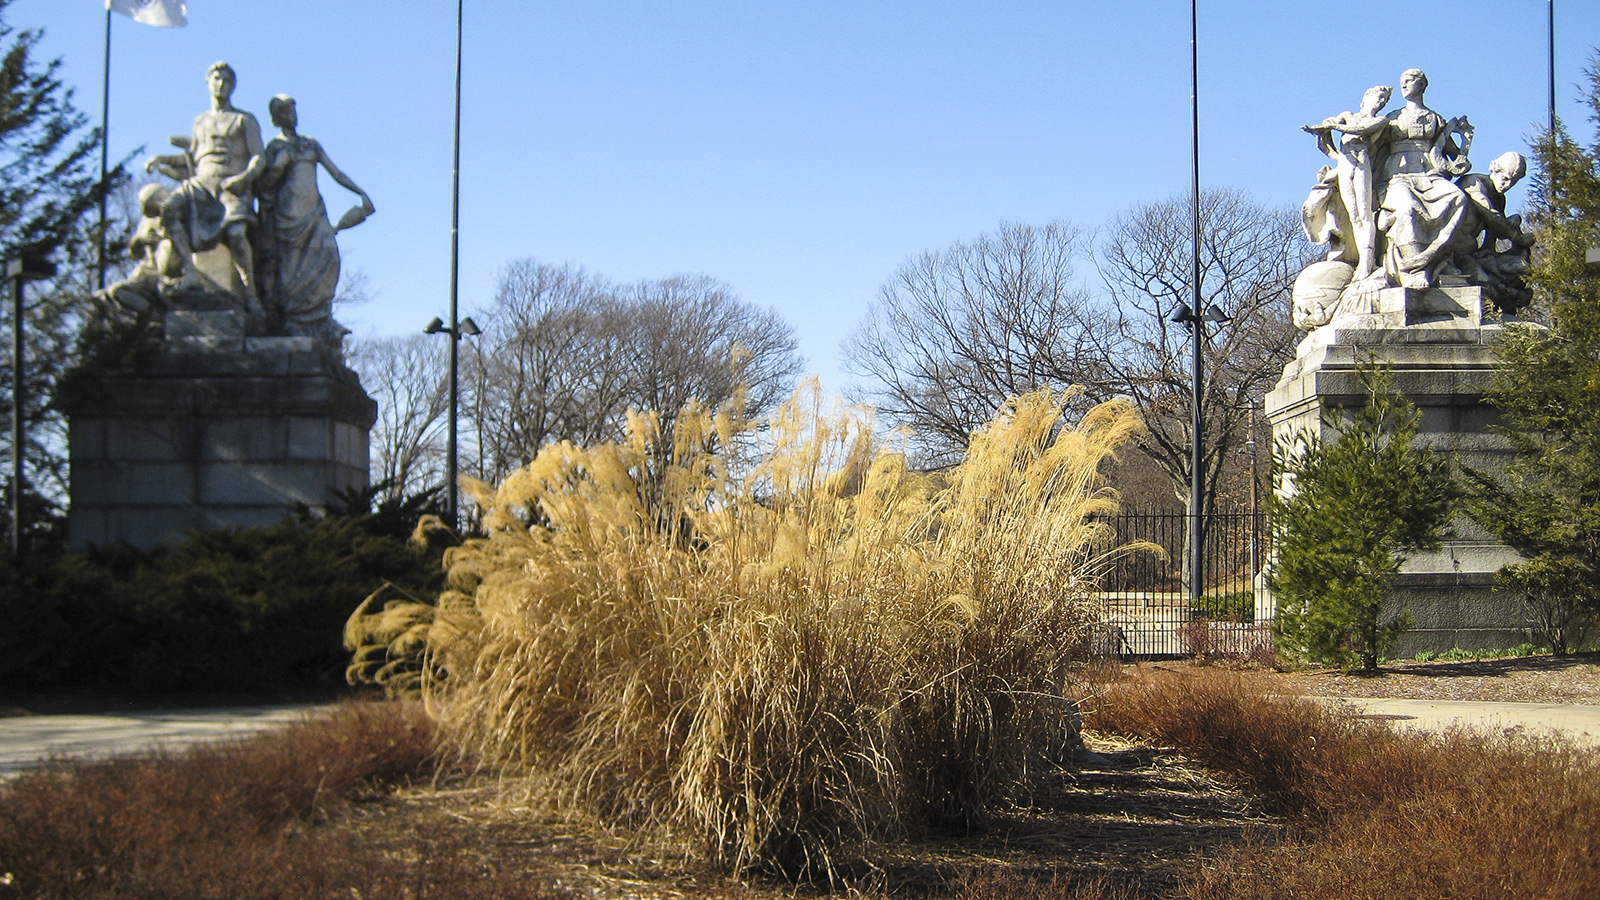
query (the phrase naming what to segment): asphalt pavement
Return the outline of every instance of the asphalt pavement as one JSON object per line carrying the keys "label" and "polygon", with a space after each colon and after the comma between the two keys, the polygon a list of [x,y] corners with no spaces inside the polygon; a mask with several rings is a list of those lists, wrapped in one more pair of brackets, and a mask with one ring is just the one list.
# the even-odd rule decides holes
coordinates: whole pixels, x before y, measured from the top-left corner
{"label": "asphalt pavement", "polygon": [[1562,734],[1583,745],[1600,748],[1600,706],[1571,704],[1394,699],[1340,698],[1332,702],[1351,707],[1358,715],[1388,721],[1397,727],[1442,730],[1455,725],[1502,732],[1518,732],[1531,735]]}
{"label": "asphalt pavement", "polygon": [[[172,749],[212,740],[241,736],[289,723],[296,718],[326,706],[290,705],[136,712],[84,715],[28,715],[0,718],[0,779],[51,757],[99,758],[163,747]],[[1444,729],[1456,725],[1498,731],[1514,731],[1533,735],[1559,733],[1590,747],[1600,747],[1600,705],[1348,698],[1329,701],[1350,708],[1354,714],[1390,722],[1400,728]]]}
{"label": "asphalt pavement", "polygon": [[322,706],[291,705],[68,715],[25,715],[0,718],[0,778],[52,757],[96,758],[138,752],[157,747],[178,748],[206,741],[239,736],[285,724]]}

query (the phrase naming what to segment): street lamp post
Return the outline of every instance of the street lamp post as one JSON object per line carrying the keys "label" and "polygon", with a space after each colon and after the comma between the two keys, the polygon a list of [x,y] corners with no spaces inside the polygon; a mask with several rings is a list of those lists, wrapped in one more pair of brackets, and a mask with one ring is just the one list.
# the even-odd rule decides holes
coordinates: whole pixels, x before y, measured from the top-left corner
{"label": "street lamp post", "polygon": [[[447,496],[449,523],[452,528],[459,527],[458,506],[458,400],[459,341],[465,336],[476,336],[482,332],[470,317],[453,322],[447,327],[441,318],[434,317],[423,330],[427,334],[446,334],[450,336],[448,398]],[[455,310],[452,301],[452,321]]]}
{"label": "street lamp post", "polygon": [[1250,490],[1249,494],[1250,512],[1249,524],[1250,590],[1254,592],[1256,578],[1260,570],[1259,525],[1259,480],[1257,466],[1256,426],[1254,414],[1252,410],[1250,429],[1246,443],[1246,449],[1249,459]]}
{"label": "street lamp post", "polygon": [[1180,303],[1176,311],[1169,320],[1184,325],[1190,333],[1192,354],[1191,451],[1191,486],[1189,504],[1190,577],[1189,588],[1191,607],[1197,606],[1203,591],[1204,555],[1204,535],[1202,509],[1203,470],[1203,435],[1202,422],[1204,377],[1202,347],[1206,337],[1206,321],[1220,325],[1232,319],[1213,303],[1198,317],[1188,304]]}
{"label": "street lamp post", "polygon": [[13,284],[12,375],[13,384],[12,409],[12,460],[10,546],[13,557],[20,557],[22,529],[21,500],[24,490],[25,427],[24,404],[25,397],[24,380],[25,345],[24,336],[25,282],[53,277],[57,273],[55,264],[43,256],[25,254],[6,261],[6,274]]}

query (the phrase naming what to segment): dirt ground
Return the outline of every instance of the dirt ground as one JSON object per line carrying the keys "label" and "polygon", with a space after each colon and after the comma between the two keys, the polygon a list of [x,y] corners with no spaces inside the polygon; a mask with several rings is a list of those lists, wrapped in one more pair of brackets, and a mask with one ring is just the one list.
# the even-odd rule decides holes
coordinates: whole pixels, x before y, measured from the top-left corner
{"label": "dirt ground", "polygon": [[[1545,656],[1475,661],[1417,663],[1404,661],[1386,663],[1376,676],[1349,675],[1338,670],[1312,669],[1281,673],[1264,673],[1260,676],[1311,695],[1360,698],[1526,702],[1600,705],[1600,654],[1586,654],[1560,658]],[[1184,667],[1187,663],[1162,663],[1153,665]]]}
{"label": "dirt ground", "polygon": [[579,894],[606,900],[771,900],[833,896],[950,897],[968,882],[1004,878],[1049,880],[1054,877],[1102,879],[1142,896],[1160,896],[1194,865],[1197,855],[1268,834],[1282,825],[1261,811],[1250,797],[1168,749],[1089,733],[1086,741],[1104,760],[1092,769],[1058,771],[1028,806],[1000,815],[980,832],[866,847],[853,858],[837,860],[840,883],[799,885],[752,874],[733,880],[668,848],[618,830],[564,821],[528,801],[523,785],[478,781],[441,788],[420,787],[360,802],[338,825],[363,844],[414,854],[420,842],[432,854],[453,854],[499,870],[523,873],[555,895]]}
{"label": "dirt ground", "polygon": [[[1032,801],[998,816],[980,833],[867,847],[838,867],[847,884],[799,886],[755,875],[732,879],[670,847],[624,831],[562,820],[528,799],[529,786],[466,775],[358,800],[328,824],[351,840],[407,858],[453,860],[539,887],[535,894],[553,899],[581,895],[603,900],[776,900],[838,896],[890,896],[909,900],[1006,895],[1006,879],[1049,881],[1053,878],[1101,880],[1126,896],[1162,897],[1207,855],[1244,842],[1269,842],[1291,824],[1265,813],[1252,795],[1167,748],[1086,732],[1086,744],[1105,761],[1083,769],[1058,769]],[[1363,677],[1320,668],[1290,672],[1244,671],[1242,676],[1264,681],[1268,690],[1325,696],[1600,704],[1600,653],[1562,659],[1543,657],[1464,662],[1390,663],[1377,676]],[[1168,660],[1123,667],[1111,662],[1092,675],[1106,683],[1136,678],[1180,678],[1201,674],[1193,662]]]}

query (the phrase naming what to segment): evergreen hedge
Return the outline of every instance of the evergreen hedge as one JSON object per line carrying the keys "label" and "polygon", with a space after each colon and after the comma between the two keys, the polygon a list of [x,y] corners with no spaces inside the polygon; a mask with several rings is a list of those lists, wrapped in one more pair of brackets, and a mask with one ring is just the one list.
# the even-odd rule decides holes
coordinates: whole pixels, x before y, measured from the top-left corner
{"label": "evergreen hedge", "polygon": [[437,592],[444,583],[438,550],[408,542],[410,527],[432,506],[427,496],[369,509],[375,490],[344,496],[345,506],[322,516],[303,509],[272,527],[193,533],[181,545],[144,552],[125,546],[78,552],[34,550],[20,560],[0,559],[0,693],[90,689],[124,694],[162,692],[246,692],[327,689],[340,685],[348,655],[342,646],[343,623],[364,597],[388,582],[415,593]]}

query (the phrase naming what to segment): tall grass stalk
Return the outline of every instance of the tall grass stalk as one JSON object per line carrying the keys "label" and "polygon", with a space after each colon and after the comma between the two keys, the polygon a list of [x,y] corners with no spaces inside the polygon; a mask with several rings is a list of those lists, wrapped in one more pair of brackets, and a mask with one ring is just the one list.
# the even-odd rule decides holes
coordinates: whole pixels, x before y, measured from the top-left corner
{"label": "tall grass stalk", "polygon": [[[831,873],[836,852],[848,843],[977,824],[992,805],[1025,796],[1032,776],[1075,734],[1075,711],[1063,695],[1070,665],[1093,613],[1090,588],[1115,549],[1093,516],[1115,507],[1096,470],[1138,427],[1135,415],[1119,403],[1098,406],[1071,428],[1061,427],[1066,396],[1042,392],[1019,398],[974,436],[968,458],[942,475],[910,472],[900,451],[876,437],[869,414],[853,408],[824,414],[815,385],[798,393],[760,433],[728,414],[688,409],[665,436],[652,415],[634,417],[627,442],[593,447],[551,445],[497,488],[470,486],[488,535],[448,552],[451,584],[432,619],[425,689],[452,747],[512,773],[540,773],[554,794],[579,809],[688,838],[709,856],[736,868],[763,866],[805,876]],[[743,464],[755,439],[767,450]]]}

